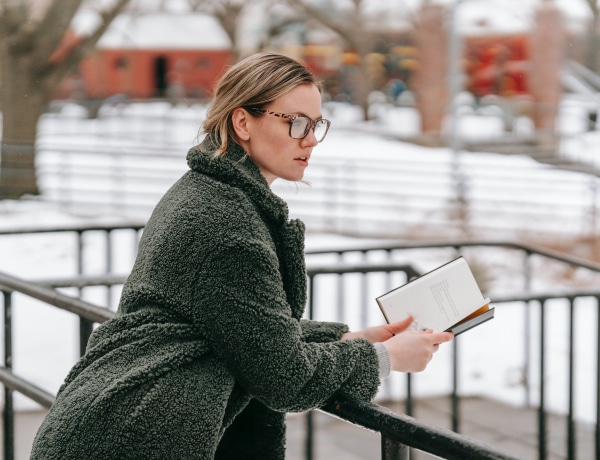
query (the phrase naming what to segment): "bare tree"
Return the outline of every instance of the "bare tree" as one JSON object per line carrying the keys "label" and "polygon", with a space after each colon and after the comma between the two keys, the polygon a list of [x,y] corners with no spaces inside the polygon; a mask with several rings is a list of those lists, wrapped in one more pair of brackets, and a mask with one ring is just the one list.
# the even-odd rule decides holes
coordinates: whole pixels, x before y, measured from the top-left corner
{"label": "bare tree", "polygon": [[373,30],[368,24],[363,9],[364,4],[363,0],[353,0],[349,3],[347,8],[341,9],[330,6],[326,7],[314,6],[314,2],[306,0],[287,0],[290,5],[336,33],[356,52],[360,59],[360,63],[357,86],[357,101],[363,110],[365,119],[369,118],[368,105],[368,97],[374,86],[374,82],[371,74],[367,57],[369,53],[373,52],[376,38]]}
{"label": "bare tree", "polygon": [[216,18],[228,36],[232,44],[232,50],[236,61],[240,58],[239,24],[243,11],[250,3],[244,0],[187,0],[191,11],[206,13]]}
{"label": "bare tree", "polygon": [[590,20],[586,37],[586,46],[585,65],[594,72],[600,72],[598,57],[600,42],[600,8],[597,0],[585,0],[590,10],[592,16]]}
{"label": "bare tree", "polygon": [[2,138],[0,162],[0,198],[17,198],[25,194],[38,194],[35,170],[35,144],[38,120],[43,113],[52,94],[67,75],[74,70],[84,56],[90,52],[115,17],[123,10],[130,0],[114,0],[109,6],[99,10],[100,18],[96,27],[89,35],[78,37],[73,35],[70,28],[72,19],[82,6],[83,0],[0,0],[0,108],[2,112]]}
{"label": "bare tree", "polygon": [[292,10],[282,12],[274,8],[269,8],[266,15],[266,22],[262,30],[260,41],[258,48],[263,49],[268,48],[274,41],[278,37],[285,35],[290,29],[305,30],[308,26],[309,18]]}

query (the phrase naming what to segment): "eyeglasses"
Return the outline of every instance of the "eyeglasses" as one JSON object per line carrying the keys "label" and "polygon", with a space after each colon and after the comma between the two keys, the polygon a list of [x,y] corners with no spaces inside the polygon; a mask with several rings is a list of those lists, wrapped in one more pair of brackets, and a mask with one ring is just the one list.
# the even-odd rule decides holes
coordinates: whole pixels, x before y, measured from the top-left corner
{"label": "eyeglasses", "polygon": [[289,137],[296,139],[304,139],[309,133],[312,128],[316,139],[319,142],[323,141],[327,133],[331,123],[329,120],[323,119],[313,120],[305,115],[296,115],[279,113],[257,108],[250,108],[247,110],[257,113],[264,113],[279,117],[288,119],[290,127],[289,130]]}

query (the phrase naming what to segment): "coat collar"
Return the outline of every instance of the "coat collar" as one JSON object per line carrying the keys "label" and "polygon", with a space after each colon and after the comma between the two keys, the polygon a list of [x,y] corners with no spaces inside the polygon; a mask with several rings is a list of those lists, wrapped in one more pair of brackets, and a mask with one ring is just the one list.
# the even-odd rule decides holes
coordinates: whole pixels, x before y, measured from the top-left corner
{"label": "coat collar", "polygon": [[214,153],[217,148],[217,144],[212,136],[207,136],[200,144],[189,151],[187,157],[188,166],[193,170],[201,172],[217,179],[226,181],[230,185],[242,189],[250,198],[263,217],[275,223],[283,224],[288,221],[289,212],[287,204],[271,190],[266,180],[255,163],[235,141],[229,139],[229,147],[224,155],[215,158]]}
{"label": "coat collar", "polygon": [[298,219],[288,220],[289,213],[287,204],[279,197],[272,192],[266,180],[262,175],[258,167],[237,143],[231,140],[226,155],[215,157],[214,153],[217,147],[213,139],[206,137],[202,143],[189,151],[187,157],[189,168],[222,181],[241,190],[248,196],[267,224],[275,243],[280,261],[286,294],[294,316],[298,320],[302,317],[306,300],[306,276],[304,260],[304,238],[305,228],[303,223]]}

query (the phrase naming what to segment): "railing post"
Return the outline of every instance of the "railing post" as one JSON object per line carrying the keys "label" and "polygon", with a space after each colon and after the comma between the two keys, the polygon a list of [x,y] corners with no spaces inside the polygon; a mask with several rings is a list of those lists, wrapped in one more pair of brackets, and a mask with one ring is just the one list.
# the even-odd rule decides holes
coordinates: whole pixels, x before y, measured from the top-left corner
{"label": "railing post", "polygon": [[[530,302],[527,302],[524,314],[524,365],[523,374],[525,381],[525,407],[531,407],[531,393],[530,386],[531,380],[530,376],[531,370],[531,345],[529,340],[531,328],[531,321]],[[531,287],[531,254],[529,251],[525,251],[524,272],[524,288],[525,292],[529,292]]]}
{"label": "railing post", "polygon": [[79,350],[80,356],[84,355],[86,350],[88,341],[93,331],[93,323],[83,318],[80,318],[79,325]]}
{"label": "railing post", "polygon": [[410,449],[405,445],[390,439],[383,435],[381,437],[381,460],[409,460],[409,455]]}
{"label": "railing post", "polygon": [[412,391],[412,374],[407,372],[406,377],[406,414],[410,416],[414,416],[414,409]]}
{"label": "railing post", "polygon": [[460,428],[460,413],[458,390],[458,356],[459,352],[458,347],[458,343],[457,339],[452,341],[453,349],[452,379],[451,411],[452,423],[452,431],[458,433]]}
{"label": "railing post", "polygon": [[[306,415],[305,460],[312,460],[314,448],[313,443],[314,430],[313,421],[313,412],[309,411]],[[314,287],[314,276],[308,276],[308,297],[307,314],[309,319],[314,319],[314,300],[315,296]]]}
{"label": "railing post", "polygon": [[305,460],[313,460],[314,444],[314,416],[313,411],[309,411],[306,415],[306,427],[305,450]]}
{"label": "railing post", "polygon": [[569,338],[569,365],[568,392],[568,404],[567,427],[567,458],[570,460],[576,460],[576,436],[574,415],[575,407],[574,393],[575,381],[574,372],[575,374],[574,335],[575,334],[574,327],[574,298],[569,298],[569,324],[568,328]]}
{"label": "railing post", "polygon": [[[112,230],[108,228],[105,232],[106,248],[106,259],[105,274],[111,274],[113,269],[112,244],[112,237],[111,239]],[[106,295],[107,295],[106,303],[107,308],[111,309],[112,305],[112,286],[106,286],[107,291]]]}
{"label": "railing post", "polygon": [[545,308],[546,299],[542,299],[540,303],[540,374],[539,378],[540,382],[540,397],[538,413],[538,444],[539,460],[545,460],[547,457],[547,444],[546,446],[547,433],[545,403],[545,365],[546,361],[545,356],[545,325],[546,321]]}
{"label": "railing post", "polygon": [[[93,331],[93,322],[92,322],[81,317],[79,319],[79,351],[81,357],[85,354],[88,341]],[[83,239],[83,230],[77,230],[77,271],[78,275],[82,275],[84,271],[83,248],[84,248]],[[82,289],[79,289],[79,298],[82,298]]]}
{"label": "railing post", "polygon": [[596,381],[596,409],[595,432],[595,459],[600,460],[600,297],[596,297],[596,312],[597,316],[596,333]]}
{"label": "railing post", "polygon": [[[13,396],[13,390],[9,388],[5,385],[4,389],[5,403],[3,412],[4,434],[4,460],[14,460],[14,419]],[[8,369],[12,369],[12,293],[3,291],[4,317],[4,366]]]}

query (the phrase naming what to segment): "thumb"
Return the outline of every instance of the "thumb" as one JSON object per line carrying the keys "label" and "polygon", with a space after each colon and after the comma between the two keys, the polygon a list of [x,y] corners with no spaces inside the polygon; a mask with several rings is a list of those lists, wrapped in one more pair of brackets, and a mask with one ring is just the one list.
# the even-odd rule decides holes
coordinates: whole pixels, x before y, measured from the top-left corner
{"label": "thumb", "polygon": [[389,324],[388,331],[392,333],[392,334],[396,334],[404,331],[409,328],[412,323],[414,319],[412,316],[407,316],[406,318],[400,321]]}

